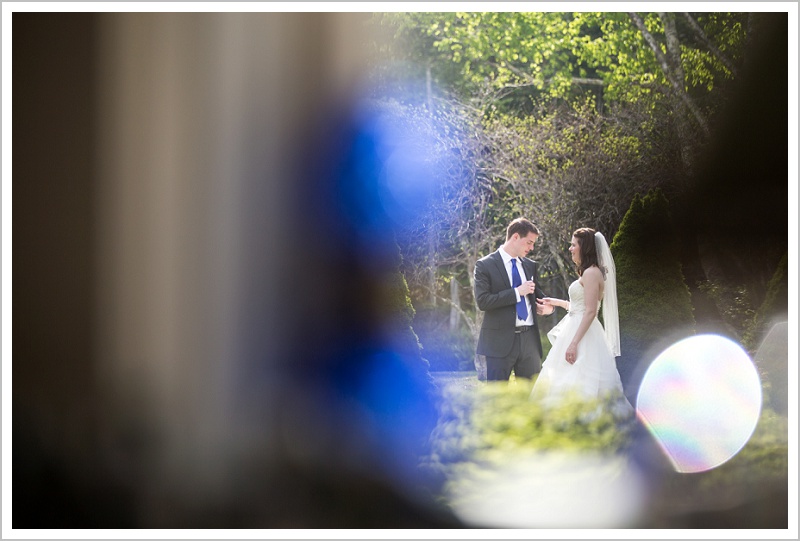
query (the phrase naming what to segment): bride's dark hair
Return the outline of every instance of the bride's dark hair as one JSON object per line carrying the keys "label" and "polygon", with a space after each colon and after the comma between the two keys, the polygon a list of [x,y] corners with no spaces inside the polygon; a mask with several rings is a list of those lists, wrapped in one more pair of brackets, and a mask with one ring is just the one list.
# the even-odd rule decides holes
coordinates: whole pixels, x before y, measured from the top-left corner
{"label": "bride's dark hair", "polygon": [[604,277],[606,272],[599,264],[595,238],[596,230],[589,228],[579,228],[572,234],[578,241],[580,252],[580,262],[577,266],[578,275],[581,277],[584,271],[594,265],[601,269]]}

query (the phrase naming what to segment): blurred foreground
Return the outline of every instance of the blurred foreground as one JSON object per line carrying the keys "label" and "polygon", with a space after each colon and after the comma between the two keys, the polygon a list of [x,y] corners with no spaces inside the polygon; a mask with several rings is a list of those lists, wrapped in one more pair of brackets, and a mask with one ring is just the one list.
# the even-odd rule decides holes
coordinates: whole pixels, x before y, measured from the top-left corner
{"label": "blurred foreground", "polygon": [[[383,297],[395,284],[396,248],[385,213],[371,201],[361,204],[359,188],[377,180],[360,174],[358,147],[372,153],[380,142],[359,108],[364,32],[362,15],[328,13],[13,13],[13,277],[13,528],[407,528],[459,526],[460,522],[434,505],[416,469],[416,457],[436,419],[428,373],[401,349]],[[372,207],[369,218],[356,211]]]}

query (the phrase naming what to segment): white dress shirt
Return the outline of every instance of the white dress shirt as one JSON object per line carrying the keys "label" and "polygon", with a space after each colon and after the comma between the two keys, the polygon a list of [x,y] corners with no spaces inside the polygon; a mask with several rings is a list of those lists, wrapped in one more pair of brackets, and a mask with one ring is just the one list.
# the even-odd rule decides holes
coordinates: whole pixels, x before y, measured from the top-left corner
{"label": "white dress shirt", "polygon": [[[516,263],[522,282],[533,278],[526,276],[521,260],[514,258],[510,255],[501,247],[499,251],[504,263],[510,283],[513,288],[512,267],[512,259],[517,259]],[[531,304],[527,296],[526,295],[525,301],[528,311],[528,315],[527,320],[523,322],[518,318],[516,318],[516,326],[533,325],[533,314]],[[517,300],[518,303],[520,299],[519,292],[514,288]]]}

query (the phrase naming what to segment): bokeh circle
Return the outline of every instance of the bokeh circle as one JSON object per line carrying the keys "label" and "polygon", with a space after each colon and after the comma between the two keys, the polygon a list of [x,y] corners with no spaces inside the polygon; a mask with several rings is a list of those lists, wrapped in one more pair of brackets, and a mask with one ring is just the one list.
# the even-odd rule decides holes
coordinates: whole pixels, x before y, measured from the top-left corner
{"label": "bokeh circle", "polygon": [[677,471],[687,473],[704,471],[717,467],[732,458],[747,443],[759,419],[762,401],[761,385],[757,370],[746,351],[740,345],[722,336],[706,334],[691,337],[675,343],[659,355],[648,369],[642,381],[637,398],[637,416],[649,430]]}

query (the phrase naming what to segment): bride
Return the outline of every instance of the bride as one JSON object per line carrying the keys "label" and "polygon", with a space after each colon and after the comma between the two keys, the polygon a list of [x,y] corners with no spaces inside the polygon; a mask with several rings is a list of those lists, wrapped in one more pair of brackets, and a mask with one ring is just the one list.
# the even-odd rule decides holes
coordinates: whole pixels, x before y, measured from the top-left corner
{"label": "bride", "polygon": [[[531,398],[550,405],[567,396],[577,396],[586,400],[605,399],[611,395],[619,399],[621,406],[628,413],[632,413],[632,407],[624,396],[619,374],[616,367],[615,356],[620,356],[620,346],[616,288],[616,270],[607,242],[601,233],[589,228],[580,228],[573,233],[569,250],[576,265],[579,278],[569,286],[569,301],[549,297],[539,300],[540,304],[560,307],[569,310],[567,314],[548,334],[552,347],[543,364],[542,369],[531,392]],[[597,318],[602,299],[604,327]]]}

